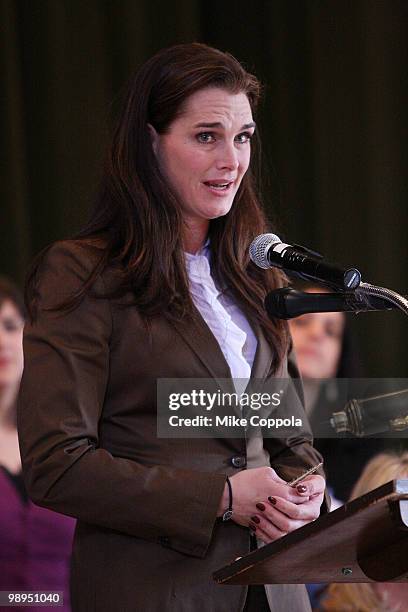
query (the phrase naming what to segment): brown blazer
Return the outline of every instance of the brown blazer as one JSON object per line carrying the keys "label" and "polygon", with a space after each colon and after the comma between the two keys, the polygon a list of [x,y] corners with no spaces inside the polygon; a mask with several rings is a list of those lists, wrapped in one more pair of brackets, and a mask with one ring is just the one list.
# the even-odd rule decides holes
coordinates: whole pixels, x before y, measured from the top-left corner
{"label": "brown blazer", "polygon": [[[19,401],[18,420],[22,458],[28,492],[35,503],[78,519],[73,552],[72,575],[72,599],[74,612],[195,612],[237,612],[243,609],[247,587],[216,585],[210,576],[214,570],[249,551],[249,530],[232,522],[223,523],[215,518],[226,477],[245,467],[232,464],[232,457],[246,457],[245,439],[158,439],[156,435],[156,378],[230,378],[230,370],[215,339],[205,322],[174,325],[159,317],[152,322],[150,337],[135,307],[122,307],[126,301],[86,297],[77,309],[63,314],[43,310],[74,292],[87,277],[101,246],[74,242],[61,242],[50,249],[41,268],[39,287],[39,315],[34,325],[26,324],[24,336],[25,365]],[[292,478],[321,458],[312,447],[310,431],[295,439],[264,439],[264,446],[270,454],[271,464],[283,478]],[[273,610],[309,610],[304,587],[277,585],[268,590]],[[272,354],[262,334],[258,332],[258,346],[252,376],[263,379],[269,376]],[[112,280],[110,271],[103,274],[94,287],[102,293]],[[279,375],[288,376],[286,363]]]}

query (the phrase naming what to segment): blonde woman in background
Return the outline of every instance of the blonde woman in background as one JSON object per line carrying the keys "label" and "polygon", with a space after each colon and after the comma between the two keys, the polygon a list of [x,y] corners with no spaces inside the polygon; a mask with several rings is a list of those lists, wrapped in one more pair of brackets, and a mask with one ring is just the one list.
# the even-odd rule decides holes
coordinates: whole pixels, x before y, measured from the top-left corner
{"label": "blonde woman in background", "polygon": [[[408,593],[408,584],[396,582],[388,582],[384,583],[335,583],[330,585],[320,608],[326,612],[399,612],[407,609]],[[391,480],[408,478],[408,451],[402,454],[388,453],[382,453],[373,458],[366,466],[352,491],[351,499],[354,499],[382,485]]]}

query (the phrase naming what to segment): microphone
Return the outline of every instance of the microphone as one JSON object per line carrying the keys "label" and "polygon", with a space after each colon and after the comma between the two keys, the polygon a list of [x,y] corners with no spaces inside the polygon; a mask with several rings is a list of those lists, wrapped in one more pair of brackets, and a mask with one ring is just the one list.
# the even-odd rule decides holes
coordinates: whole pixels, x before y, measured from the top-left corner
{"label": "microphone", "polygon": [[348,290],[355,290],[361,282],[361,273],[355,268],[343,269],[324,261],[321,255],[299,245],[290,245],[282,242],[278,236],[268,233],[256,237],[251,244],[249,251],[252,262],[259,267],[266,269],[273,267],[281,268],[303,279],[317,281],[335,289]]}
{"label": "microphone", "polygon": [[377,435],[383,433],[405,431],[408,427],[408,389],[393,392],[364,399],[353,399],[348,402],[342,411],[334,412],[330,420],[330,424],[336,433],[344,433],[349,432],[356,436],[360,437]]}
{"label": "microphone", "polygon": [[393,305],[389,301],[382,298],[360,294],[358,290],[354,292],[324,293],[312,293],[302,292],[289,287],[285,287],[269,292],[265,299],[265,307],[269,316],[281,319],[291,319],[309,313],[336,312],[352,312],[375,311],[397,309],[398,305]]}

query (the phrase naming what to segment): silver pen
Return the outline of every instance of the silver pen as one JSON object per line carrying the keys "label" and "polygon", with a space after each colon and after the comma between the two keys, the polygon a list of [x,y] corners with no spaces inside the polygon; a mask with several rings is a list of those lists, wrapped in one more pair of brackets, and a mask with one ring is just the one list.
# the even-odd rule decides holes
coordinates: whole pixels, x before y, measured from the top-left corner
{"label": "silver pen", "polygon": [[317,471],[323,464],[323,462],[320,462],[320,463],[312,467],[305,472],[301,475],[290,481],[289,480],[287,484],[292,487],[295,486],[305,478],[309,475]]}

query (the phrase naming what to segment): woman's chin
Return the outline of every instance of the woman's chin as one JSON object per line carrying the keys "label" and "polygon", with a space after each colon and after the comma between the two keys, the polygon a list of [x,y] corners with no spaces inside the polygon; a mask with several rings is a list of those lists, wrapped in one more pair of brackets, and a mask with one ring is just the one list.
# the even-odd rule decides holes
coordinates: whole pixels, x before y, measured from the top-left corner
{"label": "woman's chin", "polygon": [[302,364],[298,359],[298,366],[304,380],[318,380],[326,377],[321,367],[317,366],[313,366],[312,364]]}
{"label": "woman's chin", "polygon": [[215,219],[219,217],[224,216],[230,212],[232,205],[233,201],[223,201],[225,202],[219,201],[221,202],[210,203],[205,207],[203,211],[206,216],[206,218],[211,219]]}

